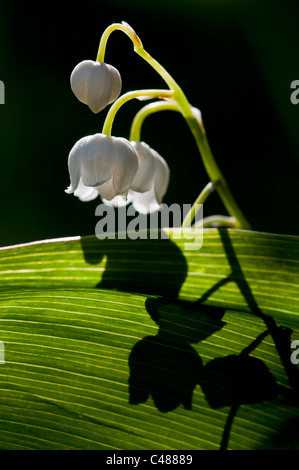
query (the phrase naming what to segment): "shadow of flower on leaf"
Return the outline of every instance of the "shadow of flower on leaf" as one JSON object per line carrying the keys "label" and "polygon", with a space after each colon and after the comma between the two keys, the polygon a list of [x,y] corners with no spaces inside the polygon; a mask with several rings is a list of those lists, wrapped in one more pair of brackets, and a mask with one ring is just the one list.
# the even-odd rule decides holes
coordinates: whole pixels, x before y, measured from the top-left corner
{"label": "shadow of flower on leaf", "polygon": [[162,412],[172,411],[181,404],[187,409],[192,409],[192,396],[194,388],[200,383],[203,369],[202,360],[191,344],[198,343],[222,328],[225,323],[221,320],[224,311],[218,308],[201,306],[183,301],[161,298],[159,299],[147,299],[146,304],[147,311],[159,327],[158,335],[145,337],[134,346],[129,357],[130,376],[129,381],[129,400],[131,404],[144,403],[151,396],[157,409]]}
{"label": "shadow of flower on leaf", "polygon": [[[144,337],[134,345],[129,356],[129,403],[136,405],[144,403],[151,397],[157,409],[163,413],[172,411],[181,405],[187,410],[191,410],[193,393],[196,386],[200,386],[210,407],[216,409],[231,406],[224,428],[220,448],[227,450],[232,423],[241,404],[257,403],[275,398],[278,392],[278,387],[275,379],[264,362],[249,355],[267,335],[271,336],[288,377],[294,396],[298,396],[299,384],[297,367],[290,363],[290,341],[291,329],[277,326],[273,318],[263,314],[258,305],[243,274],[242,269],[227,230],[219,228],[219,233],[227,259],[231,268],[230,274],[210,288],[195,302],[185,301],[178,298],[180,290],[188,274],[187,261],[180,249],[170,240],[138,240],[102,240],[101,242],[82,239],[83,252],[87,262],[94,265],[107,258],[105,269],[96,287],[149,295],[145,303],[145,307],[151,318],[159,327],[157,335]],[[205,304],[213,293],[230,282],[235,283],[239,288],[252,314],[264,321],[266,330],[260,335],[238,355],[232,355],[213,359],[204,366],[202,360],[192,345],[204,340],[222,328],[225,324],[222,319],[226,309]]]}

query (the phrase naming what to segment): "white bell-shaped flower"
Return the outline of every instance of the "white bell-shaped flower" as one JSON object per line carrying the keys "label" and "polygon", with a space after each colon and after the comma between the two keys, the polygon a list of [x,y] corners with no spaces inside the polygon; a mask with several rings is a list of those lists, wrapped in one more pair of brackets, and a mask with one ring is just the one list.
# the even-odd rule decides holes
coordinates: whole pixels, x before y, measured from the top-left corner
{"label": "white bell-shaped flower", "polygon": [[131,143],[132,147],[137,151],[139,165],[138,170],[133,180],[126,200],[121,197],[115,198],[109,201],[105,200],[102,202],[118,207],[120,207],[127,203],[132,202],[133,205],[138,212],[146,214],[158,210],[161,204],[168,187],[170,173],[168,165],[162,157],[153,149],[143,142],[138,142],[132,141]]}
{"label": "white bell-shaped flower", "polygon": [[138,157],[136,151],[129,141],[123,138],[112,137],[102,134],[97,134],[81,138],[74,146],[69,155],[68,161],[70,177],[70,185],[66,191],[69,194],[73,194],[83,201],[88,201],[93,199],[99,195],[109,201],[120,195],[126,200],[127,195],[138,169]]}
{"label": "white bell-shaped flower", "polygon": [[[170,170],[165,160],[153,149],[143,142],[131,142],[137,153],[139,161],[139,168],[132,183],[131,189],[129,192],[129,198],[132,198],[132,202],[137,211],[141,213],[146,213],[153,212],[159,209],[169,184]],[[147,182],[144,181],[144,175],[148,174]],[[143,179],[143,186],[139,187],[141,178]],[[144,169],[144,174],[142,178],[142,166]]]}
{"label": "white bell-shaped flower", "polygon": [[75,67],[71,75],[70,81],[72,90],[79,101],[89,106],[90,109],[95,113],[97,113],[116,100],[120,94],[122,85],[121,77],[117,69],[111,65],[101,62],[89,60],[84,60]]}

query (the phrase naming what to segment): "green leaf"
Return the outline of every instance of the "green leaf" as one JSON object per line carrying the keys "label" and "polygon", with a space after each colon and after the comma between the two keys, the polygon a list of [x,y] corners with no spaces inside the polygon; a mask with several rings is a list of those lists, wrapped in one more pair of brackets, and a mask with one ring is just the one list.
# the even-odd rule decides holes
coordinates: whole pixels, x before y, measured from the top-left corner
{"label": "green leaf", "polygon": [[170,231],[170,239],[102,240],[92,237],[52,240],[0,249],[0,340],[5,349],[5,363],[0,365],[0,449],[220,449],[261,449],[298,448],[298,369],[291,361],[291,341],[299,339],[298,296],[299,274],[299,238],[243,231],[210,229],[205,231],[201,250],[186,249],[186,242],[176,230]]}

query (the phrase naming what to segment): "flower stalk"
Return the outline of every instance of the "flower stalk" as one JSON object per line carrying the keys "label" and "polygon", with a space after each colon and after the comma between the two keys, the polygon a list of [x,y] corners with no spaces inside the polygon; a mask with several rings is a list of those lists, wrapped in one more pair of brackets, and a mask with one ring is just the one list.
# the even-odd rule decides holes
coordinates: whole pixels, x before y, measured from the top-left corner
{"label": "flower stalk", "polygon": [[[146,97],[153,98],[172,98],[173,94],[173,90],[161,90],[152,89],[148,90],[139,90],[128,92],[126,93],[116,100],[110,108],[105,120],[102,131],[102,133],[111,136],[112,126],[115,116],[118,111],[124,104],[133,99]],[[135,140],[131,139],[129,140]],[[140,139],[135,139],[136,140]]]}
{"label": "flower stalk", "polygon": [[[170,96],[172,103],[149,107],[144,111],[145,115],[138,115],[131,131],[131,138],[136,138],[140,132],[142,120],[152,112],[168,109],[175,109],[173,102],[175,102],[179,111],[181,112],[187,123],[192,133],[198,148],[207,173],[212,183],[217,182],[217,190],[220,197],[229,214],[235,221],[235,228],[250,229],[250,225],[237,204],[221,171],[212,153],[203,124],[194,116],[191,106],[181,88],[163,66],[148,53],[145,50],[140,39],[132,28],[126,22],[111,24],[103,33],[98,50],[97,61],[104,61],[106,47],[108,39],[111,33],[117,30],[124,32],[130,38],[133,43],[135,52],[151,65],[164,80],[170,88]],[[105,121],[103,132],[111,132],[111,121],[113,114],[127,99],[123,102],[121,97],[114,105],[113,104],[110,117]]]}
{"label": "flower stalk", "polygon": [[[199,207],[212,191],[217,190],[220,197],[229,214],[229,221],[221,216],[217,220],[232,224],[237,228],[249,229],[250,226],[233,197],[225,179],[220,170],[210,148],[202,120],[200,111],[191,105],[183,91],[166,69],[145,50],[141,41],[131,26],[126,23],[112,23],[103,33],[99,45],[96,61],[85,60],[76,66],[71,76],[71,86],[74,93],[81,102],[88,105],[95,114],[111,104],[103,126],[102,133],[82,140],[78,148],[76,145],[71,153],[69,162],[72,166],[78,188],[71,191],[85,200],[108,191],[109,195],[122,196],[128,193],[132,194],[137,202],[144,198],[139,195],[144,192],[146,200],[160,201],[166,190],[168,183],[168,176],[163,184],[162,174],[167,165],[163,158],[152,149],[148,149],[145,143],[140,142],[141,128],[145,118],[153,113],[164,110],[174,110],[180,112],[186,121],[194,138],[210,181],[199,195],[183,223],[183,227],[191,224]],[[132,42],[136,53],[146,61],[163,79],[169,88],[165,89],[136,90],[126,93],[119,97],[122,85],[121,77],[116,68],[104,62],[107,43],[111,33],[118,30],[126,34]],[[142,177],[142,181],[155,175],[155,184],[148,190],[145,183],[136,191],[133,183],[129,185],[124,183],[123,179],[125,174],[120,161],[115,167],[113,161],[117,158],[115,153],[121,142],[131,151],[136,153],[133,147],[139,143],[143,144],[138,147],[138,158],[142,168],[147,168],[146,174]],[[148,99],[159,98],[159,101],[145,106],[135,117],[132,124],[130,134],[130,141],[113,140],[112,134],[112,126],[117,112],[126,102],[135,99]],[[101,175],[100,162],[105,160],[107,168],[105,170],[110,177],[100,179],[90,184],[86,175],[93,170],[87,166],[92,163]],[[121,191],[110,188],[112,180],[120,184]],[[112,152],[111,160],[107,159],[108,142]],[[153,174],[153,164],[154,160],[158,166]],[[134,180],[133,171],[129,177]],[[139,182],[141,177],[138,172],[138,176]],[[84,157],[82,148],[86,154]]]}
{"label": "flower stalk", "polygon": [[129,140],[140,141],[141,139],[141,130],[144,120],[150,115],[157,112],[162,111],[171,110],[175,111],[180,112],[180,110],[176,102],[169,99],[164,101],[158,101],[150,103],[146,105],[141,109],[139,111],[135,116],[132,122]]}
{"label": "flower stalk", "polygon": [[203,204],[206,201],[207,197],[221,185],[221,182],[222,181],[218,180],[213,182],[209,182],[201,192],[192,206],[190,210],[186,216],[182,224],[182,228],[190,227],[195,217],[196,217],[197,211],[198,206]]}

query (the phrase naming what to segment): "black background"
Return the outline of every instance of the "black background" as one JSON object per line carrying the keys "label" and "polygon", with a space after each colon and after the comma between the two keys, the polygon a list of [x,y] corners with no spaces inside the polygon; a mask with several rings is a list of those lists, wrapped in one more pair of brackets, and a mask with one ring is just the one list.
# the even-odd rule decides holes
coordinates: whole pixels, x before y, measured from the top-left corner
{"label": "black background", "polygon": [[[238,203],[255,230],[298,235],[299,229],[298,213],[299,107],[290,103],[291,82],[299,78],[299,4],[295,1],[194,1],[105,1],[87,0],[83,2],[23,3],[12,1],[0,4],[0,79],[5,83],[6,103],[0,107],[1,205],[0,246],[56,237],[93,234],[96,222],[95,209],[101,199],[85,203],[64,192],[69,183],[67,164],[68,153],[76,141],[83,136],[100,132],[106,115],[106,109],[96,116],[75,98],[69,86],[70,73],[77,63],[85,59],[95,59],[101,34],[110,23],[124,20],[134,28],[148,51],[170,72],[183,89],[191,104],[201,109],[210,145]],[[208,179],[190,132],[180,115],[168,112],[148,117],[143,128],[142,139],[166,158],[171,170],[171,181],[164,203],[192,203]],[[134,52],[130,41],[123,33],[115,32],[108,42],[106,61],[116,66],[122,75],[123,91],[164,86],[162,79]],[[141,103],[136,101],[121,108],[113,127],[113,134],[128,138],[131,122]],[[225,212],[217,195],[213,194],[204,206],[204,216]]]}

